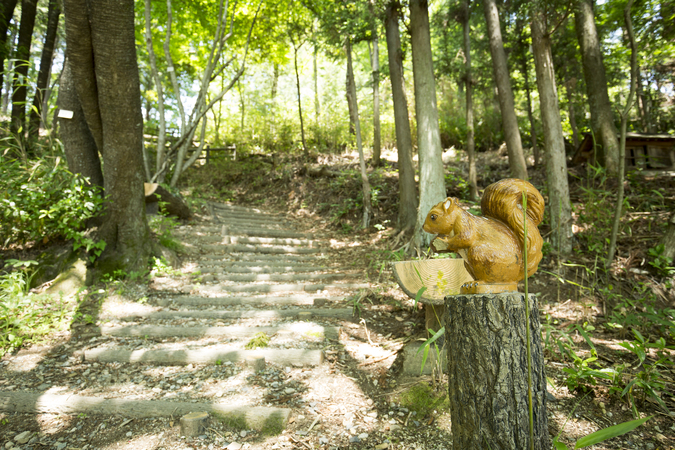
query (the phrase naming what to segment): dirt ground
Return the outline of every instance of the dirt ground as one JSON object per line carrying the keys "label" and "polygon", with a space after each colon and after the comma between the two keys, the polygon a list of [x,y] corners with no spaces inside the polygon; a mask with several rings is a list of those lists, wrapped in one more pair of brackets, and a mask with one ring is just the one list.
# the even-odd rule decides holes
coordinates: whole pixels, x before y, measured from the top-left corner
{"label": "dirt ground", "polygon": [[[358,230],[358,209],[338,216],[336,210],[355,188],[345,183],[344,192],[330,191],[331,178],[315,179],[297,174],[301,167],[289,165],[286,172],[277,169],[278,177],[262,180],[254,173],[246,180],[225,183],[215,179],[210,186],[219,194],[241,203],[279,212],[286,211],[322,239],[346,243],[334,257],[342,259],[345,266],[360,271],[375,287],[358,298],[359,317],[343,322],[339,341],[326,350],[326,363],[316,368],[271,368],[257,375],[243,366],[226,369],[245,378],[251,389],[277,382],[299,394],[274,400],[276,405],[292,408],[290,424],[280,435],[266,436],[251,430],[238,430],[211,417],[206,433],[196,438],[181,438],[178,417],[130,420],[122,416],[50,414],[0,414],[0,444],[6,449],[172,449],[386,449],[452,449],[449,410],[440,407],[421,418],[402,402],[402,395],[416,385],[426,384],[431,392],[442,396],[447,389],[447,378],[439,384],[432,376],[408,377],[401,376],[401,350],[404,344],[425,338],[424,315],[395,284],[383,256],[405,244],[393,229],[396,187],[383,170],[379,177],[380,199],[373,221],[383,227],[365,232]],[[0,390],[11,390],[19,386],[36,387],[42,383],[70,386],[74,378],[92,385],[114,369],[130,378],[140,375],[130,366],[111,368],[78,360],[76,352],[90,345],[86,324],[76,323],[67,331],[54,336],[44,345],[24,348],[14,355],[6,355],[0,363]],[[546,351],[545,371],[549,381],[548,414],[549,432],[572,448],[576,439],[602,428],[634,419],[628,404],[600,384],[587,392],[569,390],[565,382],[569,363]],[[531,279],[530,291],[539,295],[541,321],[560,329],[574,323],[595,324],[594,344],[602,348],[600,364],[637,364],[618,344],[627,337],[618,331],[602,331],[607,306],[600,296],[591,295],[571,283],[563,283],[554,274],[561,266],[550,253],[541,263],[539,272]],[[588,448],[664,450],[675,449],[675,415],[669,414],[648,398],[637,403],[640,416],[653,416],[646,424],[627,434]],[[661,399],[675,412],[675,371],[672,366],[661,372],[665,386]],[[506,173],[503,159],[493,154],[480,182],[483,187]],[[610,281],[621,290],[622,277],[633,276],[657,287],[663,284],[645,271],[616,273]],[[620,250],[625,266],[637,267],[640,246],[629,242]],[[115,294],[136,297],[147,294],[148,283],[127,284],[124,292]],[[589,350],[579,333],[572,335],[582,356]],[[583,280],[577,268],[568,267],[565,278]],[[187,374],[214,369],[196,366],[184,369]],[[672,308],[672,296],[666,291],[662,300]],[[315,397],[295,401],[310,390]],[[672,193],[672,180],[661,185]],[[196,181],[207,173],[192,175]],[[583,261],[584,255],[579,253],[575,261]],[[353,298],[344,305],[355,307]],[[283,195],[275,194],[283,184]],[[535,181],[543,175],[534,172]]]}

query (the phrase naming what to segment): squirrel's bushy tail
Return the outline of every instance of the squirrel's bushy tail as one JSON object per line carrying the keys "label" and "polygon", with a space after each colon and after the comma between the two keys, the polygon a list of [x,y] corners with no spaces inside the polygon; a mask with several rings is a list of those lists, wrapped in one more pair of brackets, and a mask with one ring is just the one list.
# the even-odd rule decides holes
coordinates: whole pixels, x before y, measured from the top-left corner
{"label": "squirrel's bushy tail", "polygon": [[524,239],[523,210],[522,192],[525,192],[527,197],[527,235],[528,276],[535,272],[541,259],[541,251],[543,242],[537,226],[543,219],[545,206],[543,197],[531,183],[518,179],[504,179],[488,186],[485,190],[481,202],[482,215],[498,219],[506,223],[517,235],[522,246]]}

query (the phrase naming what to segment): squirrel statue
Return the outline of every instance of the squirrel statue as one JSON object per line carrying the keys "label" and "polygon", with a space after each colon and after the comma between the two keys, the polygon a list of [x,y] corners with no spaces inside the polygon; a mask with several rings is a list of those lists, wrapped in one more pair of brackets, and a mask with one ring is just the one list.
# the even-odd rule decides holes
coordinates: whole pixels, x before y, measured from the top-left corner
{"label": "squirrel statue", "polygon": [[543,241],[537,227],[544,217],[544,199],[535,187],[527,181],[516,179],[504,179],[487,186],[481,201],[482,216],[475,216],[462,208],[457,199],[450,197],[434,206],[427,215],[423,228],[426,232],[434,234],[448,246],[447,251],[456,251],[462,256],[467,270],[478,284],[495,284],[516,283],[524,278],[523,243],[525,233],[523,221],[523,204],[522,193],[526,193],[527,225],[527,272],[530,277],[537,269],[542,256],[542,247]]}

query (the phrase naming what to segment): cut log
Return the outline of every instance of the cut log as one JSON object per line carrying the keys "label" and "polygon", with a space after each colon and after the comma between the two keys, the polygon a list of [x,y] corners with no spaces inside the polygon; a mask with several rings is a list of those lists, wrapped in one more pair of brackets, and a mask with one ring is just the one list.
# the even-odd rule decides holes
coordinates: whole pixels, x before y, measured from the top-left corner
{"label": "cut log", "polygon": [[[160,185],[155,183],[145,183],[144,186],[146,204],[151,205],[161,201],[162,204],[160,209],[170,215],[175,216],[181,219],[187,220],[191,218],[192,214],[189,208],[182,198],[170,192]],[[148,208],[148,211],[157,210],[154,208]]]}
{"label": "cut log", "polygon": [[425,305],[425,329],[431,329],[437,332],[444,324],[445,308],[444,304],[446,296],[458,294],[462,284],[474,280],[466,270],[463,259],[455,259],[446,258],[442,259],[401,261],[392,263],[392,268],[395,279],[401,288],[410,298],[415,299],[418,293],[423,288],[427,288],[418,300]]}
{"label": "cut log", "polygon": [[528,404],[528,380],[526,344],[525,295],[518,293],[503,293],[451,296],[446,298],[446,343],[448,350],[448,380],[453,442],[453,446],[464,450],[503,449],[524,449],[549,450],[551,446],[548,430],[546,407],[546,383],[536,296],[530,296],[530,322],[532,373],[532,394],[534,418],[534,445],[530,448]]}
{"label": "cut log", "polygon": [[209,416],[208,412],[193,412],[185,415],[180,418],[180,423],[181,435],[187,437],[195,437],[201,434],[205,427],[205,421]]}

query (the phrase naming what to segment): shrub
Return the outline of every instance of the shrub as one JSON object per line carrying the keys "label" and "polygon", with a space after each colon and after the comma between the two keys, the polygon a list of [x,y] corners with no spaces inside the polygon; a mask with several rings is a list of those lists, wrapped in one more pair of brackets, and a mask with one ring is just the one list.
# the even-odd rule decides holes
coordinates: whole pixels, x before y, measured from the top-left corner
{"label": "shrub", "polygon": [[0,180],[0,215],[3,225],[0,229],[0,246],[5,247],[11,244],[22,244],[39,241],[46,242],[60,238],[74,239],[84,227],[87,220],[97,215],[102,209],[102,199],[99,188],[89,185],[85,177],[69,172],[59,158],[44,158],[38,161],[30,161],[24,164],[17,160],[8,158],[6,154],[0,154],[0,173],[4,173]]}

